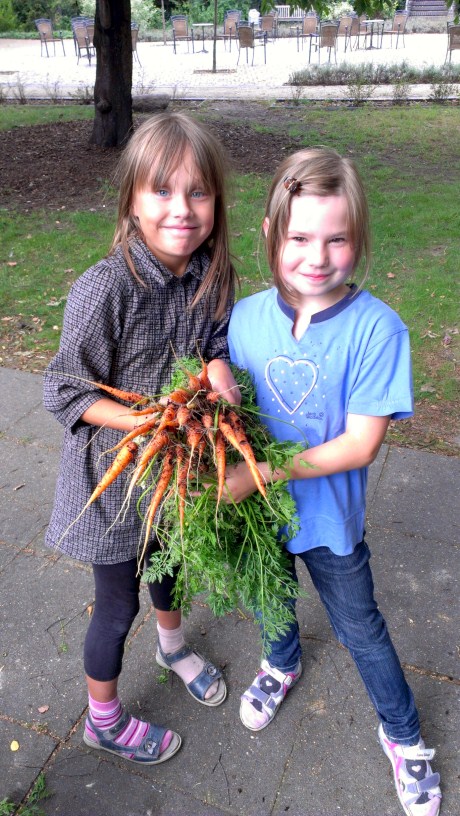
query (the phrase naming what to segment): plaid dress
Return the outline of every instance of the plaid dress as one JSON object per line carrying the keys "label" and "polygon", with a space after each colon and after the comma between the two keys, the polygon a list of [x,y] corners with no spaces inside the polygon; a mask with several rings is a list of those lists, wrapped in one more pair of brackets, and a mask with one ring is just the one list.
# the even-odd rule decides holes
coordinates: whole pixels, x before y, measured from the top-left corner
{"label": "plaid dress", "polygon": [[132,244],[131,251],[136,270],[146,286],[139,285],[127,265],[119,246],[113,254],[86,271],[71,288],[66,306],[60,348],[44,374],[44,405],[65,428],[54,506],[46,536],[46,543],[76,559],[101,564],[121,563],[136,556],[141,535],[142,522],[136,510],[137,492],[122,519],[118,517],[123,501],[127,477],[120,477],[75,521],[101,477],[114,457],[103,454],[123,437],[123,432],[106,428],[96,428],[81,421],[82,414],[105,394],[81,379],[69,378],[66,374],[153,396],[169,383],[175,358],[200,354],[207,361],[220,357],[228,362],[227,331],[233,299],[228,302],[225,317],[218,322],[213,320],[218,294],[213,292],[190,310],[190,304],[209,266],[209,259],[205,253],[195,253],[183,277],[176,277],[156,259],[141,240]]}

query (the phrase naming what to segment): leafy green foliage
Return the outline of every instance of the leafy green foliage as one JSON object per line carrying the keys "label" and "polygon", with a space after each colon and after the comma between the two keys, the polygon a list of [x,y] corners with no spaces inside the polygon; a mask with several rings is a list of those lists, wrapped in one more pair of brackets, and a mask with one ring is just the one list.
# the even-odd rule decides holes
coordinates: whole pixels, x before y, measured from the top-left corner
{"label": "leafy green foliage", "polygon": [[[153,557],[144,577],[146,581],[160,580],[166,574],[172,575],[178,569],[175,591],[175,603],[187,613],[195,596],[202,595],[216,616],[224,615],[241,604],[258,617],[262,625],[264,642],[278,638],[294,618],[294,613],[286,601],[299,597],[300,589],[287,570],[288,563],[282,545],[297,528],[296,507],[284,481],[267,486],[267,500],[258,491],[240,503],[221,503],[216,507],[215,485],[209,474],[190,473],[185,523],[182,531],[179,522],[178,499],[174,490],[163,504],[163,516],[157,533],[163,547]],[[255,391],[249,373],[234,366],[233,370],[242,394],[242,405],[238,412],[244,417],[247,434],[257,459],[268,461],[272,470],[285,465],[304,446],[276,441],[270,436],[259,415],[255,402]],[[171,383],[171,389],[184,387],[187,382],[186,371],[198,373],[201,362],[189,359],[178,361]],[[239,461],[239,454],[228,455],[228,461]]]}

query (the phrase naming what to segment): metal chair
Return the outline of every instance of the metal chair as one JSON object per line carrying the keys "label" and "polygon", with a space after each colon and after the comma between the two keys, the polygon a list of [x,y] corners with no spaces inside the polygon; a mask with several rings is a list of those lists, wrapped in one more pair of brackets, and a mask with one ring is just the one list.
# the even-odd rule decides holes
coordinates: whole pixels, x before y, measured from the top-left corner
{"label": "metal chair", "polygon": [[80,24],[73,24],[73,31],[74,41],[77,57],[77,64],[78,64],[81,56],[86,56],[90,66],[92,56],[95,56],[95,50],[94,45],[91,44],[88,36],[86,25]]}
{"label": "metal chair", "polygon": [[264,47],[264,64],[266,64],[266,54],[267,32],[255,31],[253,26],[248,22],[238,24],[237,30],[239,49],[237,64],[238,65],[242,49],[246,48],[246,60],[248,63],[248,49],[252,49],[252,66],[254,63],[254,59],[255,47],[259,45]]}
{"label": "metal chair", "polygon": [[192,42],[192,50],[194,54],[194,42],[193,29],[189,29],[188,20],[187,15],[171,15],[171,20],[173,31],[173,50],[176,54],[176,43],[179,41],[187,41],[187,51],[189,51],[189,42]]}
{"label": "metal chair", "polygon": [[48,44],[53,44],[54,50],[54,55],[56,55],[56,43],[61,41],[64,57],[65,55],[64,41],[61,35],[55,35],[53,29],[52,20],[45,18],[39,18],[34,21],[40,37],[41,49],[41,56],[43,56],[43,48],[45,48],[46,56],[49,57]]}
{"label": "metal chair", "polygon": [[367,30],[364,22],[367,18],[367,15],[362,15],[359,17],[356,15],[351,15],[352,19],[349,41],[350,44],[350,48],[353,48],[351,38],[354,37],[354,48],[359,50],[360,44],[360,37],[363,36],[366,40]]}
{"label": "metal chair", "polygon": [[260,16],[260,30],[267,33],[267,41],[270,37],[274,41],[276,37],[277,32],[276,27],[276,16],[273,14],[268,14]]}
{"label": "metal chair", "polygon": [[78,55],[78,48],[74,31],[74,29],[77,25],[77,27],[84,26],[84,27],[94,25],[94,19],[87,16],[77,16],[71,18],[71,27],[73,35],[75,51],[75,54]]}
{"label": "metal chair", "polygon": [[405,11],[397,11],[394,15],[390,29],[383,28],[382,37],[382,41],[384,35],[390,35],[390,47],[392,47],[392,41],[393,35],[396,35],[396,48],[398,48],[398,43],[400,35],[402,35],[403,48],[405,45],[404,35],[408,17],[408,13]]}
{"label": "metal chair", "polygon": [[310,45],[311,43],[312,35],[316,35],[318,31],[318,18],[316,13],[309,13],[302,19],[302,25],[296,27],[297,51],[300,51],[299,45],[301,40],[303,50],[304,44],[304,39],[310,39]]}
{"label": "metal chair", "polygon": [[140,61],[137,50],[137,45],[139,33],[139,23],[132,21],[131,24],[131,32],[132,52],[140,66]]}
{"label": "metal chair", "polygon": [[448,23],[447,26],[447,30],[448,40],[446,56],[444,65],[447,61],[451,62],[452,52],[454,50],[460,50],[460,24]]}
{"label": "metal chair", "polygon": [[351,15],[345,15],[340,18],[339,21],[338,37],[344,37],[344,50],[346,53],[349,44],[351,49],[351,39],[352,21],[353,19]]}
{"label": "metal chair", "polygon": [[336,52],[337,50],[337,40],[339,23],[331,21],[325,21],[321,23],[319,32],[315,37],[311,37],[310,42],[309,63],[311,59],[311,55],[312,41],[314,41],[318,54],[318,63],[321,59],[321,48],[328,48],[328,61],[330,63],[332,51],[334,52],[335,62],[337,62]]}
{"label": "metal chair", "polygon": [[228,10],[224,16],[223,36],[224,44],[224,48],[226,49],[227,38],[229,41],[229,51],[231,51],[232,38],[237,39],[237,25],[241,18],[241,11],[237,10]]}

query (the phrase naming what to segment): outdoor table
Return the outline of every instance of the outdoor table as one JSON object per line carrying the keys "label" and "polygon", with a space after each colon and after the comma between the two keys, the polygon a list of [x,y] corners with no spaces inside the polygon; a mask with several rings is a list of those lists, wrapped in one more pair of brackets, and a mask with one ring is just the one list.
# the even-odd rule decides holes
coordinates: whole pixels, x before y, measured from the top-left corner
{"label": "outdoor table", "polygon": [[[369,19],[364,21],[367,30],[370,30],[370,43],[367,47],[368,50],[381,48],[383,35],[384,21],[383,19]],[[374,29],[376,35],[377,41],[377,45],[373,45],[374,33]],[[368,32],[366,31],[366,37]]]}
{"label": "outdoor table", "polygon": [[201,27],[202,31],[202,49],[197,53],[205,52],[203,53],[208,53],[206,48],[205,50],[205,29],[208,28],[212,28],[214,27],[214,23],[194,23],[196,24],[192,24],[192,28],[198,29],[197,28]]}

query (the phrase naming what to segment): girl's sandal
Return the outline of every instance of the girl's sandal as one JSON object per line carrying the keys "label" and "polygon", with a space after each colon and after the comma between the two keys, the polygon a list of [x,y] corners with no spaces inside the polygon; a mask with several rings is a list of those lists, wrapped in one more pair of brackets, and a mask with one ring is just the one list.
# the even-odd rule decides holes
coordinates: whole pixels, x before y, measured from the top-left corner
{"label": "girl's sandal", "polygon": [[94,723],[89,712],[87,716],[88,725],[97,737],[97,741],[93,740],[85,731],[83,737],[85,744],[92,748],[104,750],[128,760],[139,764],[152,765],[159,764],[171,758],[179,749],[181,745],[181,737],[173,731],[171,740],[167,748],[160,755],[160,747],[167,729],[154,725],[150,725],[149,730],[139,746],[120,745],[115,742],[117,736],[123,729],[131,717],[126,710],[116,725],[111,728],[104,730],[99,729]]}
{"label": "girl's sandal", "polygon": [[[226,699],[227,693],[226,685],[220,670],[209,661],[208,661],[199,653],[186,646],[174,653],[164,653],[159,643],[157,644],[156,661],[161,667],[175,671],[173,664],[193,654],[197,655],[204,663],[202,671],[188,684],[184,682],[185,687],[194,699],[206,706],[213,707],[220,705]],[[218,680],[218,687],[214,695],[207,699],[204,698],[210,686]]]}
{"label": "girl's sandal", "polygon": [[[267,660],[263,660],[259,671],[252,685],[241,695],[240,716],[241,721],[249,730],[258,731],[268,726],[275,716],[288,691],[292,688],[299,679],[302,672],[302,665],[300,661],[294,671],[285,674],[270,665]],[[254,719],[250,717],[252,709],[255,715]]]}

